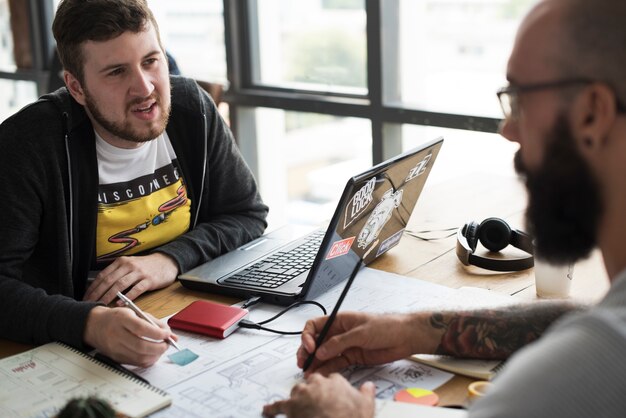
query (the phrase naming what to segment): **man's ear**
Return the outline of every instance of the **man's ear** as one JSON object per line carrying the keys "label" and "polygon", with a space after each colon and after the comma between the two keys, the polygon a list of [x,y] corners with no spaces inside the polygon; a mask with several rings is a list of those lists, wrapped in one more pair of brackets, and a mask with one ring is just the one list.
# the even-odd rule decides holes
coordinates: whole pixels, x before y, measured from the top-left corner
{"label": "man's ear", "polygon": [[81,84],[77,78],[72,74],[64,69],[63,76],[65,84],[68,90],[74,99],[79,103],[84,106],[86,104],[85,97],[85,93],[83,88]]}
{"label": "man's ear", "polygon": [[604,141],[608,138],[617,117],[617,106],[615,93],[604,83],[593,83],[585,88],[574,100],[571,117],[572,131],[575,137],[580,144],[582,149],[590,150],[595,147],[602,146]]}

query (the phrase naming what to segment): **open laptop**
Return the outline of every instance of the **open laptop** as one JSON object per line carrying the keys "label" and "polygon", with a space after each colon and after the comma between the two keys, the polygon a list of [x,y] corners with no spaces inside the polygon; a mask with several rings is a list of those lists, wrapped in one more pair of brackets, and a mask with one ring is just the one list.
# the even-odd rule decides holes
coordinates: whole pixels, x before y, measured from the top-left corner
{"label": "open laptop", "polygon": [[180,284],[191,289],[246,298],[259,295],[264,302],[282,305],[287,305],[302,299],[313,299],[349,277],[359,259],[368,264],[398,244],[442,145],[444,138],[438,138],[379,164],[349,179],[327,229],[320,229],[296,239],[282,228],[261,237],[237,249],[179,275]]}

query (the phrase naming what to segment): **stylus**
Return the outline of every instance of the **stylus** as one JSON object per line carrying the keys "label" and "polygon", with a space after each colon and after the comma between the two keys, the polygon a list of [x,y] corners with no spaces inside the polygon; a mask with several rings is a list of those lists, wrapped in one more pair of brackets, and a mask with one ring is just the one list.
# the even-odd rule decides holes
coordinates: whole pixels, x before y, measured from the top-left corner
{"label": "stylus", "polygon": [[320,333],[316,340],[315,344],[315,348],[313,352],[309,354],[303,366],[303,372],[307,370],[311,365],[315,357],[317,350],[326,337],[328,332],[348,291],[362,264],[362,260],[359,260],[351,274],[334,308]]}

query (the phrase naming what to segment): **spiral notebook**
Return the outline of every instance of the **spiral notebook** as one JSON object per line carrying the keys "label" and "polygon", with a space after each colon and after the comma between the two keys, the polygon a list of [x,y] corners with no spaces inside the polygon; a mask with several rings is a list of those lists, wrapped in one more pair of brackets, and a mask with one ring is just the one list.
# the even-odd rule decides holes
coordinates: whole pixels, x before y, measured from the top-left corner
{"label": "spiral notebook", "polygon": [[165,392],[96,360],[91,356],[59,342],[52,342],[13,356],[0,360],[0,416],[23,417],[47,417],[56,415],[71,398],[95,396],[107,400],[116,411],[132,417],[143,417],[171,404],[172,398]]}

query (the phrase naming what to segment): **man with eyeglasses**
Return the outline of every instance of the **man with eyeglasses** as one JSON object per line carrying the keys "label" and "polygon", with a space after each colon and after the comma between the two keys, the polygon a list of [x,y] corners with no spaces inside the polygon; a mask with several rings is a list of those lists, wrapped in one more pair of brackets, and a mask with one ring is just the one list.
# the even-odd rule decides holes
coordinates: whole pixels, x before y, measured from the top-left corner
{"label": "man with eyeglasses", "polygon": [[[319,348],[312,366],[305,373],[306,381],[295,385],[289,399],[265,406],[264,415],[373,417],[375,386],[369,382],[357,389],[336,373],[350,365],[376,365],[404,358],[414,353],[436,353],[464,357],[509,359],[488,394],[470,407],[469,417],[624,417],[626,408],[626,246],[623,242],[626,231],[626,119],[623,104],[626,100],[626,2],[614,0],[543,0],[534,7],[521,24],[507,68],[509,86],[497,92],[505,115],[500,134],[521,145],[515,157],[515,168],[525,178],[529,199],[526,215],[528,227],[535,237],[537,253],[550,261],[567,264],[585,258],[596,245],[601,251],[612,288],[594,308],[577,307],[563,302],[536,303],[507,309],[466,312],[421,312],[405,315],[374,315],[358,312],[339,313],[326,340]],[[296,361],[300,367],[315,347],[315,339],[326,318],[317,318],[306,323]]]}

